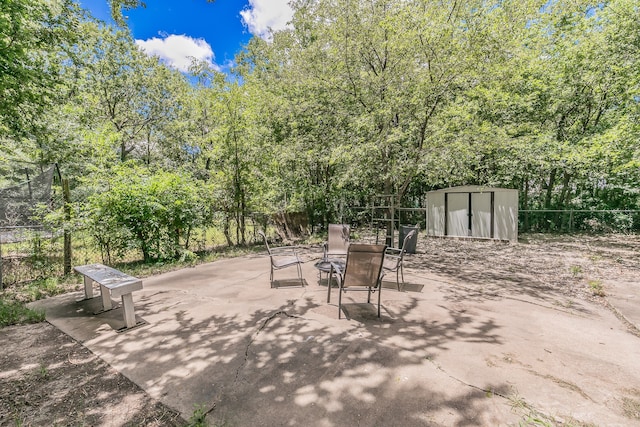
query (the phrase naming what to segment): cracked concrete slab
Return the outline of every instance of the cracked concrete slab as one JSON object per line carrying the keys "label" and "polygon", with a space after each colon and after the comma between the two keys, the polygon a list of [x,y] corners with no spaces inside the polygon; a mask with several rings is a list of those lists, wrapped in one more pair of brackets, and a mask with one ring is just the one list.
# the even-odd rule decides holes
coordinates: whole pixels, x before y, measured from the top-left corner
{"label": "cracked concrete slab", "polygon": [[[319,252],[310,254],[302,270],[308,286],[292,286],[296,270],[276,272],[276,286],[269,284],[269,260],[264,254],[228,259],[143,279],[144,289],[134,294],[136,316],[147,324],[123,333],[116,333],[122,322],[121,308],[95,315],[97,300],[80,301],[81,293],[68,294],[34,303],[45,310],[48,321],[80,342],[150,394],[189,418],[197,407],[204,410],[211,425],[409,426],[436,425],[512,425],[534,419],[602,425],[639,425],[640,419],[629,408],[640,402],[640,340],[613,310],[582,300],[563,305],[561,296],[521,294],[504,290],[494,284],[461,283],[425,269],[409,268],[405,271],[406,291],[398,293],[393,282],[386,283],[382,293],[382,319],[377,319],[375,306],[366,303],[366,293],[347,293],[343,299],[348,319],[338,320],[337,297],[327,304],[326,280],[321,282],[312,262]],[[632,320],[640,311],[633,303],[623,309]]]}

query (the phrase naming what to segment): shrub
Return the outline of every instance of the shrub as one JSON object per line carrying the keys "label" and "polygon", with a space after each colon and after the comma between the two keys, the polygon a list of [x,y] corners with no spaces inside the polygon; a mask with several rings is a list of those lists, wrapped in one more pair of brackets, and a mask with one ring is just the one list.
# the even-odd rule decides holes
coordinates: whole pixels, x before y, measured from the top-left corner
{"label": "shrub", "polygon": [[187,174],[164,171],[153,172],[137,166],[124,165],[116,169],[108,185],[108,190],[89,197],[90,215],[90,226],[103,252],[110,255],[113,250],[122,253],[133,248],[140,250],[145,262],[161,258],[178,258],[188,246],[191,233],[193,229],[204,224],[209,220],[212,202],[210,186],[198,182]]}

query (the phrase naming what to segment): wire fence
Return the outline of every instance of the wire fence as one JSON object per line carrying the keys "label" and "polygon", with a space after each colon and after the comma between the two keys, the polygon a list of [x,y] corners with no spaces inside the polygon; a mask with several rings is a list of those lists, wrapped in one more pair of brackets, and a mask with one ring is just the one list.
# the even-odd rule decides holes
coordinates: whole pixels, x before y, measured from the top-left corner
{"label": "wire fence", "polygon": [[[41,226],[15,226],[11,227],[0,227],[0,287],[36,280],[63,276],[64,263],[63,230],[49,230]],[[518,233],[640,233],[640,210],[519,210]],[[342,211],[340,221],[351,225],[354,230],[365,230],[382,242],[390,237],[385,234],[388,223],[393,222],[396,231],[392,239],[400,238],[401,231],[407,227],[425,228],[426,208],[396,208],[393,215],[383,212],[385,207],[349,207]],[[78,265],[104,261],[99,248],[87,232],[80,230],[73,233],[72,264]],[[248,240],[256,241],[254,229],[265,228],[267,224],[284,234],[286,227],[311,229],[310,225],[296,217],[262,215],[251,220],[247,236]],[[228,244],[219,224],[213,224],[208,228],[194,233],[190,249],[194,251],[203,251]],[[120,262],[136,261],[140,254],[133,250]],[[317,232],[319,227],[313,227]]]}
{"label": "wire fence", "polygon": [[[586,210],[576,209],[556,210],[552,209],[544,210],[518,210],[518,232],[523,233],[640,233],[640,210]],[[426,208],[402,208],[394,207],[394,215],[389,214],[389,206],[379,206],[374,208],[368,207],[356,207],[346,208],[343,213],[343,221],[358,226],[366,226],[373,223],[373,228],[386,227],[385,223],[393,222],[396,229],[403,225],[416,225],[424,229],[426,222]]]}
{"label": "wire fence", "polygon": [[0,228],[0,289],[7,285],[61,275],[63,270],[63,247],[62,238],[56,238],[56,233],[39,226],[14,226]]}
{"label": "wire fence", "polygon": [[635,233],[640,232],[640,210],[519,210],[519,232],[566,233]]}

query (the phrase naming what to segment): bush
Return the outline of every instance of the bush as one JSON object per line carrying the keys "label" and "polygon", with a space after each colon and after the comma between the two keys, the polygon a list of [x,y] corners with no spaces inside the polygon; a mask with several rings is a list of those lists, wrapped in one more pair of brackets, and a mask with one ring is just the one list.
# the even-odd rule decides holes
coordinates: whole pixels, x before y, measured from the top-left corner
{"label": "bush", "polygon": [[112,251],[122,253],[133,248],[140,250],[146,263],[155,259],[180,257],[189,244],[190,236],[193,229],[202,225],[209,221],[212,203],[211,187],[195,180],[187,174],[162,171],[152,173],[144,168],[128,165],[124,165],[116,169],[108,185],[108,190],[89,197],[90,215],[90,226],[104,254],[110,258]]}

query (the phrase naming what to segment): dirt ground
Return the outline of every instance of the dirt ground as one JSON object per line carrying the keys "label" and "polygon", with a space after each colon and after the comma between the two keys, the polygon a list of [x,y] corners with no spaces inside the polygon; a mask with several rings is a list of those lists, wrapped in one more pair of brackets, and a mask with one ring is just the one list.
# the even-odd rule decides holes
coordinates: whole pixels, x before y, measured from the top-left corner
{"label": "dirt ground", "polygon": [[520,237],[518,244],[500,242],[430,238],[422,239],[417,248],[419,254],[408,261],[408,266],[416,268],[428,268],[439,275],[451,277],[462,283],[483,283],[485,288],[508,289],[515,286],[520,291],[539,293],[551,292],[564,294],[568,297],[577,297],[601,304],[606,304],[606,284],[618,281],[636,281],[640,270],[640,235],[619,235],[579,236],[525,235]]}
{"label": "dirt ground", "polygon": [[8,327],[0,330],[0,340],[3,348],[0,357],[0,426],[164,426],[180,426],[186,424],[179,414],[149,397],[135,384],[115,370],[83,346],[50,324],[44,322],[38,324]]}
{"label": "dirt ground", "polygon": [[[123,425],[176,426],[189,424],[174,411],[149,397],[139,387],[112,368],[80,344],[47,323],[0,329],[0,342],[3,348],[0,357],[0,426],[81,425],[119,426]],[[522,237],[518,244],[446,239],[420,238],[416,254],[408,257],[406,266],[413,271],[428,269],[448,280],[473,289],[485,296],[494,292],[527,292],[532,294],[557,293],[608,307],[607,288],[617,280],[630,281],[638,277],[639,265],[640,236],[615,235],[597,236],[553,236],[531,235]],[[626,324],[630,333],[640,337],[638,329],[633,324]],[[636,414],[629,419],[640,419],[640,415]]]}

